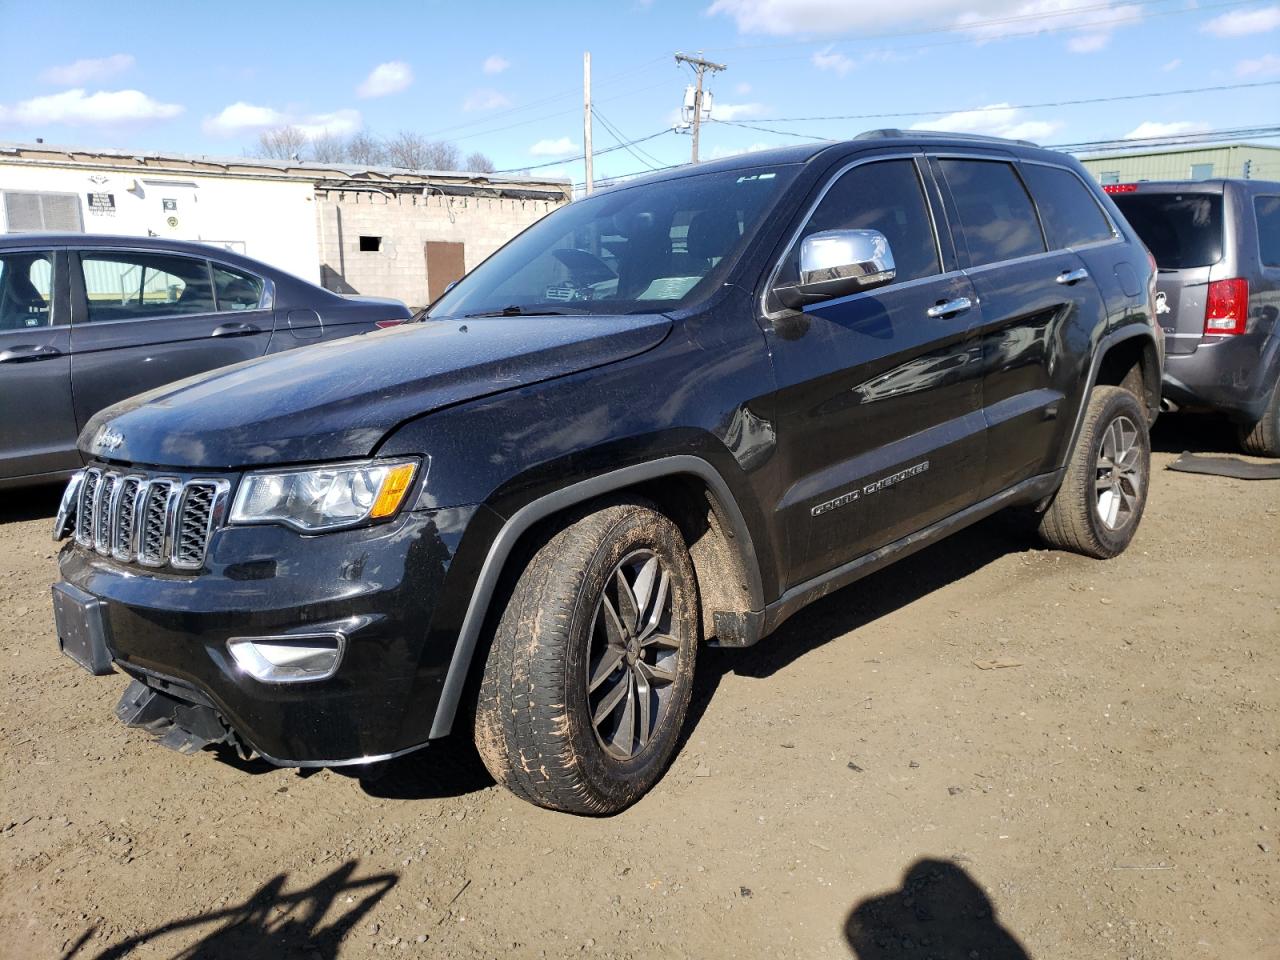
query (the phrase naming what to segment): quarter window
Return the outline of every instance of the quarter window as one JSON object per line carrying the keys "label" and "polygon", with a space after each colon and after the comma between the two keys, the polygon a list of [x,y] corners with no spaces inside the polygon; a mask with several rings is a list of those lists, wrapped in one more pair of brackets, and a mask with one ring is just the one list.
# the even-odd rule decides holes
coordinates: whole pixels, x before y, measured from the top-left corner
{"label": "quarter window", "polygon": [[997,161],[943,159],[940,163],[958,210],[960,233],[967,247],[971,264],[977,266],[1040,253],[1046,249],[1038,220],[1030,199],[1011,164]]}
{"label": "quarter window", "polygon": [[1261,196],[1254,199],[1259,238],[1260,256],[1262,263],[1267,266],[1280,267],[1280,196]]}
{"label": "quarter window", "polygon": [[1050,246],[1055,249],[1076,246],[1111,239],[1113,235],[1111,227],[1091,193],[1075,175],[1064,169],[1027,163],[1022,169],[1023,176],[1035,199]]}
{"label": "quarter window", "polygon": [[165,255],[105,251],[81,254],[89,321],[94,322],[140,318],[212,313],[216,308],[208,261]]}
{"label": "quarter window", "polygon": [[214,264],[213,275],[218,311],[240,311],[257,309],[261,304],[264,283],[260,278],[237,270]]}
{"label": "quarter window", "polygon": [[0,259],[0,332],[46,327],[51,324],[52,278],[52,254],[47,252],[23,252],[3,255]]}
{"label": "quarter window", "polygon": [[841,229],[874,229],[883,234],[888,241],[895,261],[897,282],[919,279],[940,273],[936,241],[926,199],[913,161],[905,159],[881,161],[858,166],[843,174],[829,189],[805,225],[780,270],[778,280],[782,285],[798,280],[799,246],[804,237],[823,231]]}

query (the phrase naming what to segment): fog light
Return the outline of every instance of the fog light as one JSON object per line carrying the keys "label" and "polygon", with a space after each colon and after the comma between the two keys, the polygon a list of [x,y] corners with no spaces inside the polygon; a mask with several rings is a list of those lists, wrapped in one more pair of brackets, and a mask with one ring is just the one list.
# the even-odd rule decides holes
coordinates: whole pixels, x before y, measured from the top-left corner
{"label": "fog light", "polygon": [[228,650],[240,669],[261,682],[282,683],[325,680],[335,674],[345,647],[345,637],[340,632],[272,637],[235,637],[227,641]]}

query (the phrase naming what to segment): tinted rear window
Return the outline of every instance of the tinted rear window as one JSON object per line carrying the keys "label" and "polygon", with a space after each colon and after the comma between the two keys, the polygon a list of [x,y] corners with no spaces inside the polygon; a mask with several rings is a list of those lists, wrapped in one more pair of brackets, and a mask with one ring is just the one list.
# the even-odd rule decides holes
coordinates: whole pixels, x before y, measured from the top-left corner
{"label": "tinted rear window", "polygon": [[1161,269],[1179,269],[1207,266],[1220,261],[1223,251],[1222,198],[1220,194],[1185,193],[1115,194],[1113,200],[1154,256]]}
{"label": "tinted rear window", "polygon": [[1036,201],[1051,248],[1073,247],[1113,239],[1112,230],[1096,200],[1080,179],[1068,170],[1036,164],[1024,164],[1022,173]]}
{"label": "tinted rear window", "polygon": [[1040,226],[1030,199],[1010,164],[1004,162],[944,159],[940,163],[958,208],[962,238],[967,246],[971,263],[976,266],[1045,252]]}
{"label": "tinted rear window", "polygon": [[1255,198],[1255,206],[1260,246],[1260,256],[1264,265],[1276,267],[1280,265],[1280,196],[1265,196]]}

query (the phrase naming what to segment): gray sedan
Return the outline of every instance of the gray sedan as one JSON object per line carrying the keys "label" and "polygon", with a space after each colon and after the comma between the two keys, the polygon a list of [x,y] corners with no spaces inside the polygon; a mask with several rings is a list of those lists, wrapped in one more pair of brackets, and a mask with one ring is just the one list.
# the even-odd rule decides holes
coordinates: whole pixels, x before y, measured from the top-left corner
{"label": "gray sedan", "polygon": [[0,488],[52,481],[82,466],[75,438],[94,412],[129,396],[205,371],[267,354],[404,323],[411,315],[400,301],[342,297],[251,259],[201,243],[78,234],[20,234],[0,237]]}

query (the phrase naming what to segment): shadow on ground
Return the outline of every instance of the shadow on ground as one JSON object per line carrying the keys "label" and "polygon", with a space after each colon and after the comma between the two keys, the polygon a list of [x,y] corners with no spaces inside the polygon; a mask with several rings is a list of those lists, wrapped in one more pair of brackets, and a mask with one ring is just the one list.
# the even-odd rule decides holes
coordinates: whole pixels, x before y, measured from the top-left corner
{"label": "shadow on ground", "polygon": [[0,524],[23,522],[45,518],[52,520],[56,514],[65,485],[60,484],[0,491]]}
{"label": "shadow on ground", "polygon": [[[342,940],[397,882],[397,875],[386,873],[360,879],[351,879],[358,861],[349,861],[311,886],[293,893],[282,892],[288,875],[279,873],[241,903],[166,923],[119,942],[92,956],[92,960],[122,960],[142,945],[160,937],[201,930],[200,940],[172,953],[175,957],[205,960],[272,960],[295,956],[323,960],[337,958]],[[63,960],[89,956],[81,952],[95,931],[90,927],[64,955]],[[323,921],[336,906],[337,911],[327,924]]]}
{"label": "shadow on ground", "polygon": [[1183,452],[1241,454],[1237,434],[1237,428],[1224,417],[1207,414],[1161,414],[1151,431],[1152,452],[1179,454]]}
{"label": "shadow on ground", "polygon": [[1014,935],[1002,926],[985,891],[955,861],[922,859],[906,870],[900,889],[860,902],[851,911],[845,923],[845,937],[858,960],[904,960],[927,956],[936,960],[1029,960],[1028,954]]}

